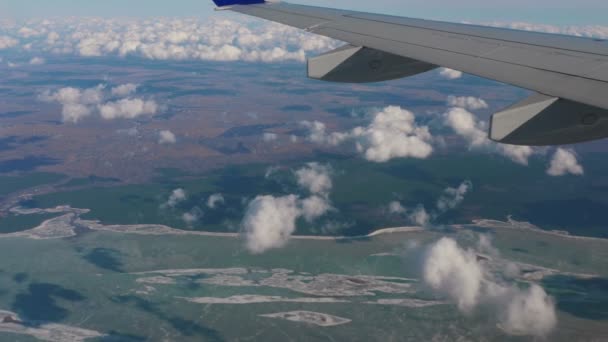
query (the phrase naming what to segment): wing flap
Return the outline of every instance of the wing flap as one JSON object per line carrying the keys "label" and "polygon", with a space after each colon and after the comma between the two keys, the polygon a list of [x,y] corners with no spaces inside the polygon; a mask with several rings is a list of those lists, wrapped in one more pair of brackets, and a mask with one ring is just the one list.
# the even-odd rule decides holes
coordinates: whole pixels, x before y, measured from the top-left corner
{"label": "wing flap", "polygon": [[490,138],[498,142],[517,145],[531,145],[535,146],[568,144],[598,139],[608,137],[608,111],[603,109],[540,94],[536,94],[492,116],[490,127]]}
{"label": "wing flap", "polygon": [[347,45],[308,60],[308,75],[310,78],[334,82],[363,83],[385,81],[414,75],[428,71],[437,68],[437,66],[400,56],[369,48]]}

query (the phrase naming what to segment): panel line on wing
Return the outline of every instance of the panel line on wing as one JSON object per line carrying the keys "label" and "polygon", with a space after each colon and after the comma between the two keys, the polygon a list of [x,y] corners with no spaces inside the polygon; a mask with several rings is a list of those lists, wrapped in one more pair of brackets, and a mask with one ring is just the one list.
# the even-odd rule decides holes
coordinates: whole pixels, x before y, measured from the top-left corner
{"label": "panel line on wing", "polygon": [[[464,33],[420,26],[404,24],[405,23],[397,23],[375,19],[367,18],[361,16],[349,14],[344,14],[343,17],[379,23],[407,28],[413,28],[423,30],[438,32],[457,35],[467,37],[472,37],[496,41],[500,41],[515,44],[524,45],[549,49],[558,49],[562,51],[567,51],[582,54],[595,55],[604,57],[608,57],[608,54],[605,54],[596,52],[575,50],[561,47],[557,48],[554,46],[535,44],[521,41],[517,41],[494,37]],[[485,26],[478,26],[482,28],[489,28]]]}

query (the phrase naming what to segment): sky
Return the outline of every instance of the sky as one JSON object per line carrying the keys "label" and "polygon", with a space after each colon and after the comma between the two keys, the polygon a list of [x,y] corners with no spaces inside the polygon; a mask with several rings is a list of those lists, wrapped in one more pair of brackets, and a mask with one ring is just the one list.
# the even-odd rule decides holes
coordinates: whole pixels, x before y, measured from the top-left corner
{"label": "sky", "polygon": [[[564,25],[608,25],[608,18],[605,14],[608,9],[608,1],[602,0],[510,0],[506,1],[486,0],[387,0],[365,1],[339,0],[292,0],[293,3],[297,3],[392,14],[404,16],[455,21],[522,21],[547,24]],[[0,18],[31,18],[79,16],[130,17],[171,16],[190,16],[205,17],[213,14],[213,5],[211,0],[81,0],[0,0]]]}

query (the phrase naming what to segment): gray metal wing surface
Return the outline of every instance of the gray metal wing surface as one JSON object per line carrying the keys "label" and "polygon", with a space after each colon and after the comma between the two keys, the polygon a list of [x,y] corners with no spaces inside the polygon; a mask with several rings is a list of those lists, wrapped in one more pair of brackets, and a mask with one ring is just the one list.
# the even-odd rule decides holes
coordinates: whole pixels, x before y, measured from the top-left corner
{"label": "gray metal wing surface", "polygon": [[[312,58],[309,62],[309,76],[330,81],[359,82],[385,80],[408,76],[440,66],[528,89],[539,93],[493,116],[490,138],[505,143],[533,145],[546,145],[579,142],[608,136],[608,43],[602,40],[454,23],[442,22],[283,3],[264,2],[244,5],[235,4],[223,7],[233,11],[277,22],[349,43],[336,51]],[[569,118],[546,127],[541,123],[564,117]]]}

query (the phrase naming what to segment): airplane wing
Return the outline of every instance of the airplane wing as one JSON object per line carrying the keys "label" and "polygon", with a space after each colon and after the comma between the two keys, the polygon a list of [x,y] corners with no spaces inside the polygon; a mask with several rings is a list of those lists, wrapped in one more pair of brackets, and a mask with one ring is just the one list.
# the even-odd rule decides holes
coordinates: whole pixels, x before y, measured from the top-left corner
{"label": "airplane wing", "polygon": [[431,70],[441,66],[535,91],[532,96],[492,116],[489,138],[499,142],[523,145],[545,145],[566,144],[608,137],[608,43],[602,40],[489,27],[399,17],[259,0],[213,0],[221,8],[281,23],[346,42],[345,46],[308,60],[308,74],[310,78],[338,82],[375,82],[404,77]]}

